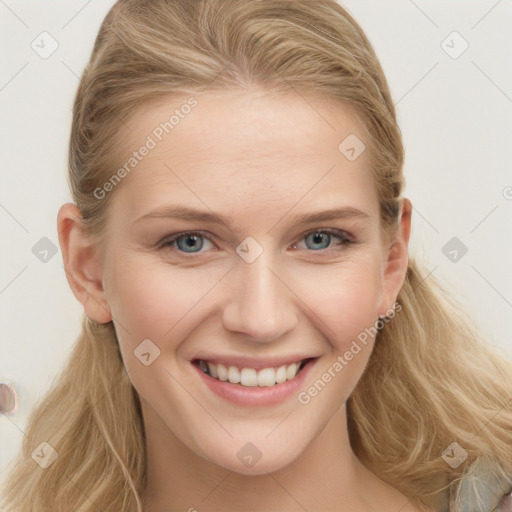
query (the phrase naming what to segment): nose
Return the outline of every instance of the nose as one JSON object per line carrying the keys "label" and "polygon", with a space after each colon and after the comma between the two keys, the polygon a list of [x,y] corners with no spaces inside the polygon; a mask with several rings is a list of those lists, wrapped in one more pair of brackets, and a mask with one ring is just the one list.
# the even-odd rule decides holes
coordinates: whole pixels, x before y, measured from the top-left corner
{"label": "nose", "polygon": [[243,334],[255,341],[266,343],[274,341],[296,328],[298,318],[293,294],[278,271],[272,269],[269,259],[262,255],[250,264],[240,260],[232,272],[228,283],[230,298],[223,312],[223,324],[226,330]]}

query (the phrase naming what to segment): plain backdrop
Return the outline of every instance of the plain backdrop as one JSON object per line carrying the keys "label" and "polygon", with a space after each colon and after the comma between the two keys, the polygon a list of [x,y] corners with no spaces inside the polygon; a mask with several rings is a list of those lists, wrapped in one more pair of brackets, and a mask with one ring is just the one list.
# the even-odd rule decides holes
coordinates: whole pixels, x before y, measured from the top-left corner
{"label": "plain backdrop", "polygon": [[[512,2],[508,0],[392,0],[349,0],[342,2],[361,25],[373,45],[385,71],[397,109],[406,151],[405,175],[407,182],[405,194],[414,204],[411,255],[417,257],[466,306],[488,340],[505,354],[512,357],[512,272],[512,181],[511,160],[512,130]],[[100,23],[114,2],[110,0],[0,0],[0,110],[1,171],[0,218],[2,249],[0,253],[0,310],[1,314],[0,381],[13,384],[19,395],[18,411],[11,416],[0,415],[0,476],[20,449],[29,412],[59,372],[79,332],[82,309],[67,284],[58,245],[56,218],[59,205],[72,200],[67,185],[67,155],[72,103],[81,74],[91,51]],[[46,262],[37,257],[42,247],[49,251]]]}

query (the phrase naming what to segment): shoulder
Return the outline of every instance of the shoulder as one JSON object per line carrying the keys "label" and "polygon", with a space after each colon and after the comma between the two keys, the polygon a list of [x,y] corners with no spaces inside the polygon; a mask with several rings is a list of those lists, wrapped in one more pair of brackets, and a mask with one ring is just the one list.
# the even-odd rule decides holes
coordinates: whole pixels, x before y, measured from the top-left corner
{"label": "shoulder", "polygon": [[482,457],[472,463],[467,470],[456,491],[456,499],[452,501],[457,504],[452,512],[469,512],[473,510],[478,510],[484,512],[512,512],[512,474],[509,474],[500,464]]}

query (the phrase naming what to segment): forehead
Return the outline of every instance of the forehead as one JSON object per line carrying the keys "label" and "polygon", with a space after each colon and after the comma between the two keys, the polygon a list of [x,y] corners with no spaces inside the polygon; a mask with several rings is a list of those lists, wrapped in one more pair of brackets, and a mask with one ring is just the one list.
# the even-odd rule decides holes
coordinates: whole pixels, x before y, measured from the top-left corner
{"label": "forehead", "polygon": [[164,204],[178,198],[220,207],[224,204],[231,209],[241,206],[247,211],[247,202],[260,200],[261,209],[287,201],[291,203],[299,201],[302,197],[316,201],[325,194],[342,196],[356,202],[363,202],[373,188],[368,151],[364,150],[356,159],[347,158],[345,140],[359,152],[365,143],[368,148],[369,141],[366,128],[352,109],[346,104],[316,96],[304,96],[297,93],[270,94],[259,91],[229,93],[199,94],[161,99],[136,112],[127,122],[131,129],[122,135],[118,162],[125,163],[145,146],[150,148],[142,158],[139,154],[136,162],[116,191],[115,202],[130,203],[126,215],[139,215],[157,203]]}
{"label": "forehead", "polygon": [[[355,109],[345,102],[337,101],[320,96],[299,94],[294,92],[284,93],[272,93],[254,89],[243,91],[184,95],[158,99],[139,109],[129,122],[131,131],[122,135],[126,142],[134,146],[143,141],[147,135],[164,130],[159,146],[168,147],[185,144],[188,149],[200,149],[206,145],[211,152],[226,152],[231,158],[241,151],[272,155],[292,149],[294,153],[310,152],[322,146],[335,145],[340,136],[356,130],[362,139],[367,137],[366,128],[355,113]],[[327,134],[334,136],[326,139]]]}

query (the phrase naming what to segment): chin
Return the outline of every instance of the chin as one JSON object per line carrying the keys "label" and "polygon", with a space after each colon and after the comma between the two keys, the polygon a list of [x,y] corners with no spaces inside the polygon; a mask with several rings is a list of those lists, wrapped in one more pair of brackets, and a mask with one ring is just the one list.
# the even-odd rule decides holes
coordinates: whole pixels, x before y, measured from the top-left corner
{"label": "chin", "polygon": [[255,444],[249,443],[244,443],[239,449],[234,452],[228,448],[227,452],[221,454],[217,453],[208,458],[209,461],[228,470],[242,475],[253,476],[263,475],[276,472],[290,465],[297,457],[297,450],[292,450],[288,447],[286,453],[277,453],[273,447],[258,449]]}

